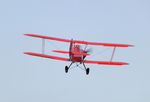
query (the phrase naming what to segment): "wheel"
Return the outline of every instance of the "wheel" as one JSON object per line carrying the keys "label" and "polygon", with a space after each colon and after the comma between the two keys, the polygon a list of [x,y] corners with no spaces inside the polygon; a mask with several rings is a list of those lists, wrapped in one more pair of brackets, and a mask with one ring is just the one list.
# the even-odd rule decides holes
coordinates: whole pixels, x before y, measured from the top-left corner
{"label": "wheel", "polygon": [[68,66],[65,66],[65,72],[68,73],[68,68],[69,70]]}
{"label": "wheel", "polygon": [[88,75],[90,70],[88,67],[86,70],[86,75]]}

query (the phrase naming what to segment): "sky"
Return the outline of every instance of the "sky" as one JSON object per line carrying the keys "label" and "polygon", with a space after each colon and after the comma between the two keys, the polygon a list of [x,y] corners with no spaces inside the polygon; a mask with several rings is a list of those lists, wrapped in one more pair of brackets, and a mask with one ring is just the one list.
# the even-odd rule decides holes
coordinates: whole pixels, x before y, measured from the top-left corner
{"label": "sky", "polygon": [[[0,0],[0,49],[0,101],[3,102],[150,102],[150,67],[149,63],[150,59],[149,49],[150,39],[150,1],[148,0]],[[23,52],[30,51],[37,52],[41,52],[41,40],[24,36],[25,33],[33,33],[69,39],[73,38],[74,39],[92,41],[101,42],[124,43],[136,45],[132,48],[118,48],[116,51],[114,61],[122,61],[129,62],[130,65],[121,67],[94,65],[87,65],[90,69],[90,73],[87,77],[84,72],[78,68],[71,69],[67,75],[64,70],[65,66],[71,64],[68,62],[54,61],[54,60],[35,57],[24,55]],[[57,49],[58,50],[67,50],[69,44],[52,41],[46,41],[46,53],[61,56],[61,54],[51,53],[51,50]],[[92,46],[94,55],[88,58],[90,59],[97,60],[103,60],[109,57],[111,50],[102,54],[99,53],[106,48]],[[69,56],[64,55],[65,57]]]}

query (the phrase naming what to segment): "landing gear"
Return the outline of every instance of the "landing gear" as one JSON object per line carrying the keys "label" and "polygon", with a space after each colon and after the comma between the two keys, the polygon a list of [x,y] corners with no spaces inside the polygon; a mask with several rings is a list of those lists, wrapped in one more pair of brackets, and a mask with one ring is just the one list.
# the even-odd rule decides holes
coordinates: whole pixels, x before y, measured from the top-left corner
{"label": "landing gear", "polygon": [[68,71],[69,67],[67,66],[65,66],[65,72],[68,73]]}
{"label": "landing gear", "polygon": [[90,69],[88,67],[86,70],[86,75],[88,75],[90,71]]}
{"label": "landing gear", "polygon": [[84,63],[83,64],[84,68],[86,72],[86,75],[88,75],[90,71],[90,69],[88,67],[87,69]]}
{"label": "landing gear", "polygon": [[73,61],[69,66],[65,66],[65,72],[68,73],[69,68],[70,68],[73,63]]}
{"label": "landing gear", "polygon": [[[86,75],[89,75],[90,69],[88,67],[87,69],[84,63],[82,63],[84,67],[84,69],[83,69],[86,73]],[[68,73],[68,69],[69,70],[71,66],[74,62],[72,62],[69,66],[65,66],[65,73]],[[82,67],[80,67],[77,63],[76,66],[82,69]]]}

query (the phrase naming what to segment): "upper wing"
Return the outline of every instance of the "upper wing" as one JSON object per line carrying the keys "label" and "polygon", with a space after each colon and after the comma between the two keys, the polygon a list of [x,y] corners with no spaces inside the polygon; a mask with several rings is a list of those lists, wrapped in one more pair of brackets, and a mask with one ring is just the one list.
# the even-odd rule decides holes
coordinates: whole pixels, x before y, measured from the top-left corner
{"label": "upper wing", "polygon": [[43,54],[31,52],[24,52],[24,54],[35,56],[46,58],[48,58],[58,60],[65,61],[69,61],[69,58],[66,58],[54,56]]}
{"label": "upper wing", "polygon": [[128,63],[124,62],[120,62],[106,61],[97,61],[85,60],[85,62],[83,63],[94,64],[107,65],[118,65],[116,66],[124,65],[128,65]]}
{"label": "upper wing", "polygon": [[58,41],[65,42],[71,42],[71,40],[59,38],[46,36],[34,34],[24,34],[24,35],[33,37],[46,39]]}
{"label": "upper wing", "polygon": [[[83,41],[77,40],[73,40],[73,41],[74,42],[80,44],[94,45],[101,46],[115,47],[131,47],[134,45],[124,44],[111,43],[107,43],[93,42]],[[46,39],[58,41],[64,42],[68,42],[68,43],[72,42],[72,41],[72,40],[65,39],[53,37],[46,36],[34,34],[26,34],[24,35],[33,37]]]}

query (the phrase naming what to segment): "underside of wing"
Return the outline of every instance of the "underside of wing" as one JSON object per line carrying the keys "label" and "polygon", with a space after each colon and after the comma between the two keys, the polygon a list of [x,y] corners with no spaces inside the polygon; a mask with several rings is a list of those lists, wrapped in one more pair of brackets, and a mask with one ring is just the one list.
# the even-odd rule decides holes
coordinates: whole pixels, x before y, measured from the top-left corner
{"label": "underside of wing", "polygon": [[46,36],[35,34],[24,34],[24,35],[38,38],[42,38],[45,39],[58,41],[65,42],[69,43],[72,42],[80,44],[92,45],[101,46],[114,47],[133,47],[133,45],[125,44],[109,43],[108,43],[94,42],[84,41],[76,40],[71,41],[73,40],[71,40],[59,38]]}
{"label": "underside of wing", "polygon": [[129,64],[125,62],[121,62],[107,61],[97,61],[85,60],[84,64],[85,63],[90,64],[94,64],[107,65],[112,65],[119,66],[123,65],[127,65]]}
{"label": "underside of wing", "polygon": [[24,54],[35,56],[39,57],[48,58],[56,60],[67,61],[69,61],[69,58],[65,58],[56,56],[54,56],[43,54],[31,52],[24,52]]}

